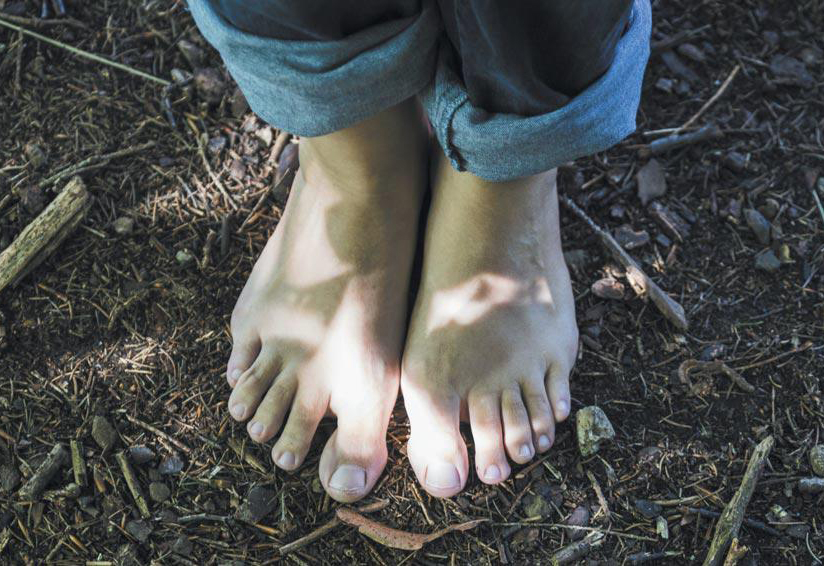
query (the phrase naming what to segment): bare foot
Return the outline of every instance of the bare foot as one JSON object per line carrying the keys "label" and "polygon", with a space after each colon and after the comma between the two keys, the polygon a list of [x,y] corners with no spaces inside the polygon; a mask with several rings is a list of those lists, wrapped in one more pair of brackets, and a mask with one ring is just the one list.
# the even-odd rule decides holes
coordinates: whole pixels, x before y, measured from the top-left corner
{"label": "bare foot", "polygon": [[383,470],[387,456],[385,437],[389,418],[397,396],[410,273],[422,194],[426,185],[426,136],[416,103],[408,101],[350,128],[325,136],[300,140],[300,169],[282,218],[251,273],[232,314],[233,347],[226,374],[233,389],[227,407],[237,421],[248,421],[247,432],[256,442],[266,442],[283,429],[272,450],[272,458],[278,467],[292,471],[303,463],[320,420],[328,411],[337,417],[337,428],[327,443],[320,460],[319,476],[328,493],[338,501],[351,502],[367,494]]}
{"label": "bare foot", "polygon": [[568,376],[576,357],[578,338],[571,285],[561,249],[555,171],[511,182],[493,183],[453,170],[440,152],[433,168],[433,200],[428,220],[421,287],[411,322],[404,355],[401,386],[411,428],[407,455],[421,483],[432,496],[452,496],[462,489],[468,477],[468,453],[459,429],[460,418],[470,422],[475,449],[475,466],[479,479],[490,484],[502,482],[511,474],[507,456],[520,464],[549,449],[554,440],[555,423],[566,419],[570,410]]}

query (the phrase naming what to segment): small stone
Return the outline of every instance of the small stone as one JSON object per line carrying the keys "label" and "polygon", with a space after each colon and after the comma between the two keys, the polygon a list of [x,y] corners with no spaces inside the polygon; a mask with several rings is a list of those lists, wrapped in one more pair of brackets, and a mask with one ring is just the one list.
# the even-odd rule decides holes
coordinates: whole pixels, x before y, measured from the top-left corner
{"label": "small stone", "polygon": [[733,151],[726,153],[723,159],[723,164],[735,172],[744,172],[748,167],[749,161],[746,155]]}
{"label": "small stone", "polygon": [[103,451],[107,451],[114,446],[117,440],[118,436],[116,431],[109,421],[104,417],[99,415],[94,417],[92,424],[92,431],[91,433],[93,438]]}
{"label": "small stone", "polygon": [[162,475],[174,475],[179,473],[182,471],[184,464],[180,458],[174,455],[164,456],[158,467],[158,472]]}
{"label": "small stone", "polygon": [[193,79],[193,74],[188,71],[181,69],[177,68],[173,68],[170,74],[173,82],[179,85],[187,83]]}
{"label": "small stone", "polygon": [[45,165],[47,160],[46,155],[42,148],[38,145],[30,142],[24,146],[24,152],[28,160],[29,166],[33,169],[40,169]]}
{"label": "small stone", "polygon": [[801,61],[807,65],[814,65],[820,62],[824,53],[821,49],[815,46],[809,46],[802,49],[799,54]]}
{"label": "small stone", "polygon": [[638,188],[637,195],[645,207],[651,200],[662,196],[666,193],[667,187],[663,169],[657,160],[653,159],[639,170],[636,176]]}
{"label": "small stone", "polygon": [[759,212],[757,210],[748,208],[744,210],[745,219],[748,225],[755,235],[759,242],[763,245],[767,245],[770,243],[771,235],[771,223]]}
{"label": "small stone", "polygon": [[667,78],[661,77],[656,81],[655,86],[657,89],[667,94],[672,94],[675,83],[674,80]]}
{"label": "small stone", "polygon": [[781,262],[776,255],[771,249],[763,251],[756,255],[755,260],[755,268],[768,272],[773,272],[778,270],[781,266]]}
{"label": "small stone", "polygon": [[809,453],[809,459],[812,470],[817,476],[824,477],[824,444],[819,444],[812,448]]}
{"label": "small stone", "polygon": [[[571,527],[584,527],[589,524],[590,514],[589,510],[584,505],[580,505],[573,510],[573,511],[567,519],[566,524]],[[577,528],[568,528],[566,529],[568,537],[573,541],[581,539],[587,534],[588,530]]]}
{"label": "small stone", "polygon": [[240,88],[235,88],[230,98],[229,103],[231,115],[236,118],[242,117],[249,109],[248,101]]}
{"label": "small stone", "polygon": [[181,535],[174,542],[171,548],[171,551],[176,554],[184,556],[191,556],[193,549],[193,545],[191,541],[187,536]]}
{"label": "small stone", "polygon": [[213,154],[217,154],[221,152],[226,147],[227,143],[226,137],[222,136],[215,136],[210,139],[207,144],[207,148],[209,152]]}
{"label": "small stone", "polygon": [[624,206],[620,205],[615,205],[610,208],[610,217],[617,219],[623,219],[626,214],[626,210]]}
{"label": "small stone", "polygon": [[624,297],[625,288],[622,283],[612,278],[603,278],[593,283],[591,287],[592,293],[596,296],[603,299],[620,300]]}
{"label": "small stone", "polygon": [[112,225],[115,233],[121,236],[125,236],[130,234],[133,230],[134,224],[134,220],[129,217],[119,217],[114,221]]}
{"label": "small stone", "polygon": [[678,214],[659,202],[651,202],[648,210],[653,217],[667,234],[670,237],[679,242],[683,242],[688,237],[690,230],[689,224]]}
{"label": "small stone", "polygon": [[771,220],[775,219],[780,209],[780,204],[775,199],[771,198],[767,198],[764,203],[764,204],[757,208],[759,211],[766,219]]}
{"label": "small stone", "polygon": [[711,361],[722,357],[725,351],[725,345],[718,343],[714,343],[705,347],[702,351],[700,358],[701,361]]}
{"label": "small stone", "polygon": [[255,135],[266,147],[270,146],[273,140],[273,132],[272,128],[268,126],[264,126],[255,131]]}
{"label": "small stone", "polygon": [[242,160],[234,159],[231,163],[229,169],[230,174],[234,179],[238,181],[242,181],[246,174],[246,167]]}
{"label": "small stone", "polygon": [[638,499],[634,501],[635,508],[639,511],[641,515],[648,519],[653,519],[660,515],[663,509],[660,505],[651,501],[643,499]]}
{"label": "small stone", "polygon": [[191,264],[195,259],[192,253],[187,249],[183,249],[176,252],[175,256],[176,260],[180,265],[185,266]]}
{"label": "small stone", "polygon": [[573,249],[563,253],[564,259],[569,268],[575,271],[583,270],[589,262],[589,256],[586,250],[580,249]]}
{"label": "small stone", "polygon": [[149,486],[149,493],[152,500],[156,502],[161,503],[165,501],[170,497],[171,493],[170,489],[165,483],[161,482],[152,482]]}
{"label": "small stone", "polygon": [[275,491],[271,489],[259,486],[254,486],[249,491],[246,498],[237,511],[235,516],[240,520],[250,523],[257,523],[275,510],[277,499],[277,495]]}
{"label": "small stone", "polygon": [[614,429],[603,410],[597,406],[588,406],[578,411],[576,415],[576,427],[579,450],[582,456],[586,457],[596,453],[600,448],[601,443],[613,439],[615,435]]}
{"label": "small stone", "polygon": [[5,464],[0,467],[0,492],[10,493],[20,484],[21,477],[17,469],[11,464]]}
{"label": "small stone", "polygon": [[623,246],[626,250],[632,250],[644,246],[650,242],[650,235],[644,230],[634,231],[631,226],[625,224],[616,229],[614,236],[617,242]]}
{"label": "small stone", "polygon": [[206,102],[210,104],[216,104],[220,102],[226,90],[226,85],[220,72],[216,68],[209,67],[198,69],[194,75],[195,86],[200,97]]}
{"label": "small stone", "polygon": [[539,495],[535,494],[530,494],[525,497],[522,504],[525,517],[529,518],[536,517],[546,517],[550,516],[554,513],[554,509],[550,502]]}
{"label": "small stone", "polygon": [[46,207],[46,197],[43,191],[40,187],[34,185],[20,188],[19,193],[20,200],[25,210],[31,214],[38,214]]}
{"label": "small stone", "polygon": [[824,492],[824,478],[809,477],[811,478],[803,478],[798,481],[798,488],[801,493],[812,494]]}
{"label": "small stone", "polygon": [[197,69],[203,66],[203,63],[205,59],[205,55],[203,50],[192,42],[182,38],[177,44],[179,50],[190,65],[192,69]]}
{"label": "small stone", "polygon": [[656,242],[663,247],[668,248],[672,243],[672,241],[665,235],[660,233],[656,235]]}
{"label": "small stone", "polygon": [[126,523],[126,531],[141,543],[145,543],[152,532],[152,528],[150,524],[143,520],[133,520]]}
{"label": "small stone", "polygon": [[814,79],[807,69],[805,63],[792,57],[781,54],[777,54],[771,60],[769,64],[770,71],[775,75],[778,83],[783,84],[801,87],[807,89],[813,87],[815,83]]}
{"label": "small stone", "polygon": [[706,57],[701,49],[695,45],[690,43],[684,43],[678,46],[677,51],[680,55],[699,63],[703,63],[706,61]]}
{"label": "small stone", "polygon": [[789,245],[785,244],[781,244],[778,249],[776,254],[779,260],[783,264],[791,263],[793,262],[790,250]]}
{"label": "small stone", "polygon": [[131,447],[130,446],[128,453],[131,461],[137,465],[142,465],[150,461],[155,457],[155,453],[147,447],[143,445],[136,445]]}

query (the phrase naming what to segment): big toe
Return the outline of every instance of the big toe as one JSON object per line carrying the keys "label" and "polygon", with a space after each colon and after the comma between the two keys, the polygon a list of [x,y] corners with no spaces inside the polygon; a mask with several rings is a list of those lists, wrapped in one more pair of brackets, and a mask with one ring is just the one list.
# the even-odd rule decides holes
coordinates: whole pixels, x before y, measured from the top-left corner
{"label": "big toe", "polygon": [[332,498],[343,503],[350,503],[363,497],[371,491],[384,468],[387,460],[387,450],[385,437],[386,425],[380,422],[382,417],[374,414],[372,419],[351,419],[344,416],[338,416],[338,428],[328,440],[320,459],[319,472],[321,483]]}
{"label": "big toe", "polygon": [[405,384],[403,388],[404,401],[410,421],[411,431],[407,449],[408,458],[421,484],[427,492],[436,497],[449,497],[458,493],[465,485],[468,475],[468,462],[467,449],[459,430],[460,400],[456,394],[434,394],[414,384]]}

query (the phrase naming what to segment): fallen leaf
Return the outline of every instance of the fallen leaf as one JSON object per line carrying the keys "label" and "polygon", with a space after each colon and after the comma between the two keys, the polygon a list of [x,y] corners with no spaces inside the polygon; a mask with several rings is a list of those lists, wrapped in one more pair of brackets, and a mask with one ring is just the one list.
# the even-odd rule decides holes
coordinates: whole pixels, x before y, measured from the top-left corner
{"label": "fallen leaf", "polygon": [[465,531],[473,528],[479,524],[486,521],[486,519],[480,519],[453,525],[429,534],[414,533],[400,530],[389,527],[365,517],[356,511],[345,508],[339,508],[336,513],[338,519],[344,523],[358,528],[360,533],[383,545],[400,550],[419,550],[427,543],[436,540],[453,531]]}

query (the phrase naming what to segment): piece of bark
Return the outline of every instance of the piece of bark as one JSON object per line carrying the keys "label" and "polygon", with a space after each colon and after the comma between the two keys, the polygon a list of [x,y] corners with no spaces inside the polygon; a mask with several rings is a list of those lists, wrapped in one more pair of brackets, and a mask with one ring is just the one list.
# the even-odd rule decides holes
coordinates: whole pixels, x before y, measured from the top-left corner
{"label": "piece of bark", "polygon": [[70,443],[71,457],[75,482],[81,489],[87,485],[87,471],[85,461],[82,455],[82,445],[76,440],[72,440]]}
{"label": "piece of bark", "polygon": [[569,208],[598,235],[602,242],[620,264],[625,268],[627,277],[636,293],[643,297],[648,296],[663,315],[679,329],[684,330],[688,329],[688,322],[683,307],[666,293],[644,273],[635,261],[608,232],[595,223],[581,208],[565,195],[559,195],[560,201]]}
{"label": "piece of bark", "polygon": [[81,222],[86,212],[89,195],[80,177],[73,177],[59,194],[18,236],[0,255],[0,292],[6,287],[17,283],[48,257]]}
{"label": "piece of bark", "polygon": [[147,502],[140,488],[138,481],[124,452],[118,452],[116,457],[128,487],[137,506],[140,513],[143,518],[149,518],[151,515]]}
{"label": "piece of bark", "polygon": [[34,474],[18,492],[18,498],[22,500],[31,501],[37,500],[48,484],[61,469],[68,459],[68,454],[65,448],[62,444],[58,443],[52,449],[45,460],[38,468]]}
{"label": "piece of bark", "polygon": [[738,490],[727,505],[721,515],[715,529],[715,533],[703,566],[720,566],[724,560],[731,542],[737,537],[741,526],[744,520],[744,515],[766,461],[775,441],[772,436],[768,436],[756,446],[750,459]]}
{"label": "piece of bark", "polygon": [[560,549],[553,554],[550,560],[551,566],[559,566],[575,562],[587,554],[593,548],[598,546],[603,543],[604,534],[598,531],[594,531],[582,539],[572,543]]}
{"label": "piece of bark", "polygon": [[649,150],[652,155],[656,155],[693,144],[722,137],[723,133],[717,125],[713,124],[709,124],[693,132],[685,133],[678,133],[654,140],[649,145]]}

